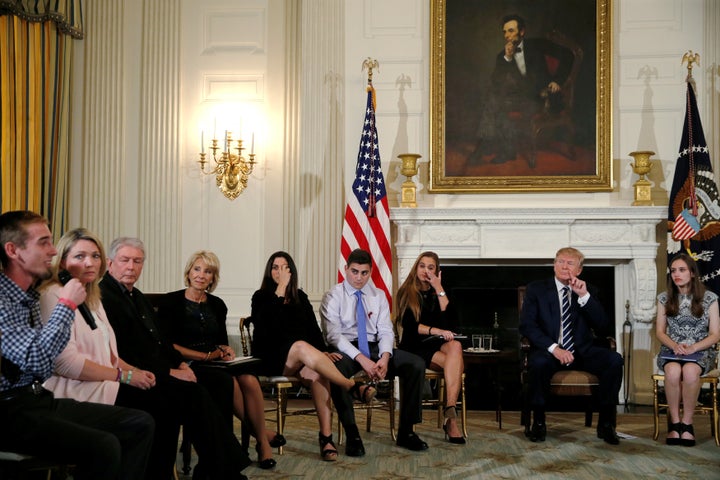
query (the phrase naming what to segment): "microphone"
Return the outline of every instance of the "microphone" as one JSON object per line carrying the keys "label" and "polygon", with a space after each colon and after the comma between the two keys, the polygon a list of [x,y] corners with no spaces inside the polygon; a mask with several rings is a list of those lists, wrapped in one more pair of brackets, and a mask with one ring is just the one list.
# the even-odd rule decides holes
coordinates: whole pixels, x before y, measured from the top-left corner
{"label": "microphone", "polygon": [[[83,303],[76,307],[92,330],[96,329],[97,327],[95,320],[91,312],[87,306]],[[67,270],[61,270],[58,274],[58,278],[63,285],[67,284],[73,277]]]}

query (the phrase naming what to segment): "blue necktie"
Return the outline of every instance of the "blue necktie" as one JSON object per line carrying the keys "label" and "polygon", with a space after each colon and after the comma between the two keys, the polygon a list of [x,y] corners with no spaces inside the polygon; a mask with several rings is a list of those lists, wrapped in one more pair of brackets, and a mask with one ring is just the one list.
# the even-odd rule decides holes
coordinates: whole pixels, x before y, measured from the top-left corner
{"label": "blue necktie", "polygon": [[361,353],[370,358],[369,346],[367,336],[367,330],[366,321],[367,317],[362,300],[362,291],[358,290],[354,293],[357,299],[356,308],[356,319],[358,327],[358,347]]}
{"label": "blue necktie", "polygon": [[569,287],[565,286],[563,289],[563,297],[561,314],[562,342],[563,348],[571,353],[574,353],[574,342],[572,332],[572,325],[570,317],[570,300]]}

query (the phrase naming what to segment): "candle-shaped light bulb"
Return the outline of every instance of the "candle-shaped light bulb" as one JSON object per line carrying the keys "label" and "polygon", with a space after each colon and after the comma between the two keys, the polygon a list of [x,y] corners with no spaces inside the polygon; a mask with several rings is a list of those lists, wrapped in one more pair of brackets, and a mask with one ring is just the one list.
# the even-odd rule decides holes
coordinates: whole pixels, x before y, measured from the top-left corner
{"label": "candle-shaped light bulb", "polygon": [[205,153],[204,146],[204,131],[201,131],[201,153]]}
{"label": "candle-shaped light bulb", "polygon": [[251,154],[254,154],[254,133],[253,131],[251,138]]}
{"label": "candle-shaped light bulb", "polygon": [[224,145],[224,150],[222,151],[227,152],[228,150],[228,132],[229,131],[225,130]]}

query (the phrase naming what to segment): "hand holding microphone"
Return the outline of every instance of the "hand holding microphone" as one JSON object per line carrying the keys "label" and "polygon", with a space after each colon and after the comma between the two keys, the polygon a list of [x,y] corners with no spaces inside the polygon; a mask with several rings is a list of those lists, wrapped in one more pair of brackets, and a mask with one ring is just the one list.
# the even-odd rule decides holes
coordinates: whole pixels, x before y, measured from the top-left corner
{"label": "hand holding microphone", "polygon": [[[86,297],[86,293],[83,286],[81,294],[74,294],[75,298],[69,295],[71,301],[80,300],[77,304],[78,306],[78,310],[81,314],[90,328],[94,330],[97,326],[94,318],[88,307],[83,303]],[[66,270],[63,270],[58,273],[58,278],[63,285],[67,285],[73,278],[71,274]]]}

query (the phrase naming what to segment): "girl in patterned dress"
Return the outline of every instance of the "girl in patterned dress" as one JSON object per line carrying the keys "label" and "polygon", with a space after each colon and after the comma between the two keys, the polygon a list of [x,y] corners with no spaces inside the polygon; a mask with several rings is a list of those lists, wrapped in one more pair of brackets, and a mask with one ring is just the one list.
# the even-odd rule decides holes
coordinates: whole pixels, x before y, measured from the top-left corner
{"label": "girl in patterned dress", "polygon": [[[695,406],[701,385],[699,377],[714,366],[717,353],[716,345],[720,338],[720,316],[718,306],[718,296],[705,288],[701,281],[698,266],[688,254],[680,253],[671,261],[667,290],[658,296],[656,335],[662,345],[657,360],[657,366],[665,372],[665,389],[668,405],[669,419],[666,443],[672,445],[694,446],[695,442],[694,432],[692,423]],[[698,357],[693,359],[684,359],[688,354]],[[680,418],[680,404],[684,405],[682,416]]]}

